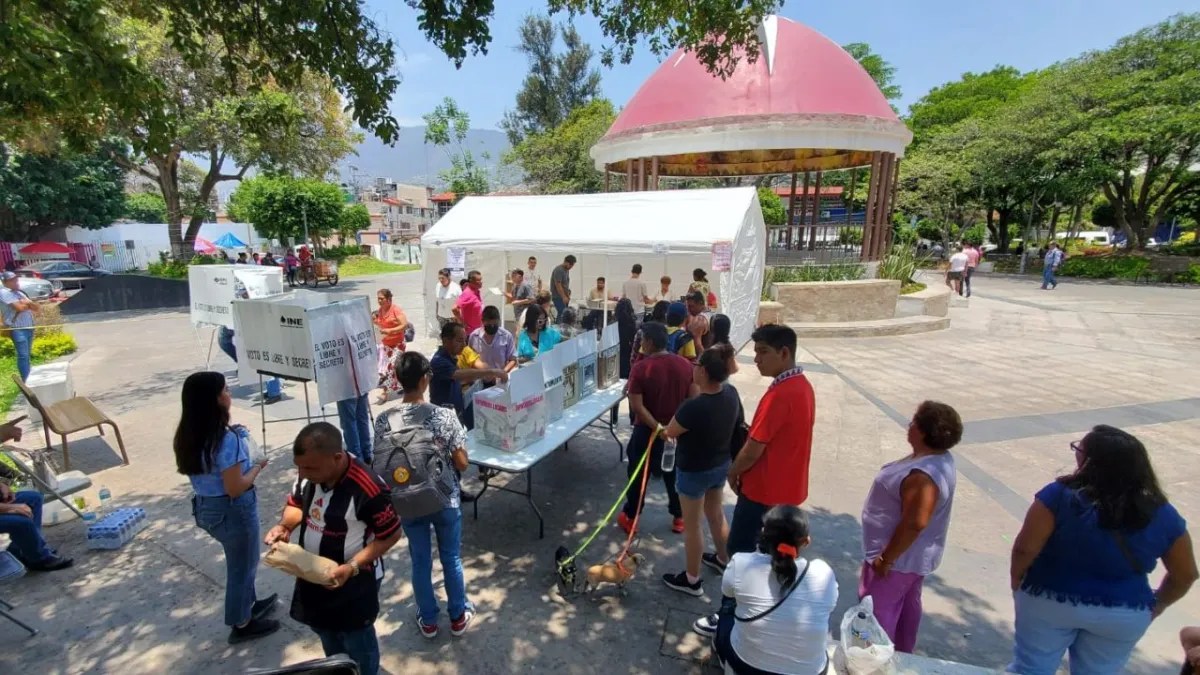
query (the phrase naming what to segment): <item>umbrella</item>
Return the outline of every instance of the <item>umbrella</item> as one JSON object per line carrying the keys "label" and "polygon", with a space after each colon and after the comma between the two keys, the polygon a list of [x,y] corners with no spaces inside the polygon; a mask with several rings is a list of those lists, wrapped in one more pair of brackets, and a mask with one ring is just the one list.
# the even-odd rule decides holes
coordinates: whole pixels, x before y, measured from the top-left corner
{"label": "umbrella", "polygon": [[213,243],[201,237],[197,237],[194,243],[194,251],[205,254],[211,254],[216,252],[216,248]]}
{"label": "umbrella", "polygon": [[28,255],[71,254],[74,250],[62,243],[54,242],[37,242],[19,249],[19,254]]}
{"label": "umbrella", "polygon": [[218,247],[231,249],[236,248],[245,248],[247,245],[231,233],[227,232],[215,241],[213,244]]}

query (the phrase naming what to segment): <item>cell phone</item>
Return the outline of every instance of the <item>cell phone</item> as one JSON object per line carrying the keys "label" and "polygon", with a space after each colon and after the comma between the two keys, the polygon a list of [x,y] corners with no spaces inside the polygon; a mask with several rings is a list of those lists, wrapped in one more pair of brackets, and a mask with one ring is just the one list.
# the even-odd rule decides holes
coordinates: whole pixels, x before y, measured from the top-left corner
{"label": "cell phone", "polygon": [[28,419],[28,415],[23,415],[19,417],[8,422],[8,424],[17,424],[27,419]]}

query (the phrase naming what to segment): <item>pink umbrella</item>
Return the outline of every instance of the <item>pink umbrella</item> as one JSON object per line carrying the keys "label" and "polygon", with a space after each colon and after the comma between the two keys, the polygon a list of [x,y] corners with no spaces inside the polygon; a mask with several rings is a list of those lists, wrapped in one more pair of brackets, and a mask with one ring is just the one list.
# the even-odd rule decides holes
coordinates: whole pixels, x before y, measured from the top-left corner
{"label": "pink umbrella", "polygon": [[194,244],[194,251],[199,253],[208,254],[216,253],[216,247],[209,241],[200,237],[196,237]]}

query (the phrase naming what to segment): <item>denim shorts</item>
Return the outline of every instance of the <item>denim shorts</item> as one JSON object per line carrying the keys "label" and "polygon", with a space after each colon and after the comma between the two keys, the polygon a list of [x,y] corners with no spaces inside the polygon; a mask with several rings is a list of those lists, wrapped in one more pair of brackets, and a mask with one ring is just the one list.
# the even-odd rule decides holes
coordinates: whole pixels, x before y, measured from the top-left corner
{"label": "denim shorts", "polygon": [[711,469],[695,472],[691,472],[680,470],[676,470],[676,490],[680,495],[693,499],[702,499],[707,491],[723,487],[727,479],[730,462],[726,461],[722,464]]}

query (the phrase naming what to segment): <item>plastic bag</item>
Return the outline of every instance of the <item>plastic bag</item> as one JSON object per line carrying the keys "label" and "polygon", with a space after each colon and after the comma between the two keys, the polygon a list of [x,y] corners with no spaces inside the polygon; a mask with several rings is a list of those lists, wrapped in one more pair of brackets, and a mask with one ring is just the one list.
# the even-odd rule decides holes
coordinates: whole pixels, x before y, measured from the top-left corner
{"label": "plastic bag", "polygon": [[870,595],[861,600],[859,604],[848,609],[842,618],[840,637],[834,655],[834,665],[838,672],[853,675],[889,675],[896,672],[894,662],[895,646],[873,614],[873,601]]}
{"label": "plastic bag", "polygon": [[333,570],[339,566],[335,561],[310,553],[298,545],[285,542],[276,542],[268,551],[263,561],[267,566],[282,570],[286,573],[319,585],[326,586],[331,583]]}

